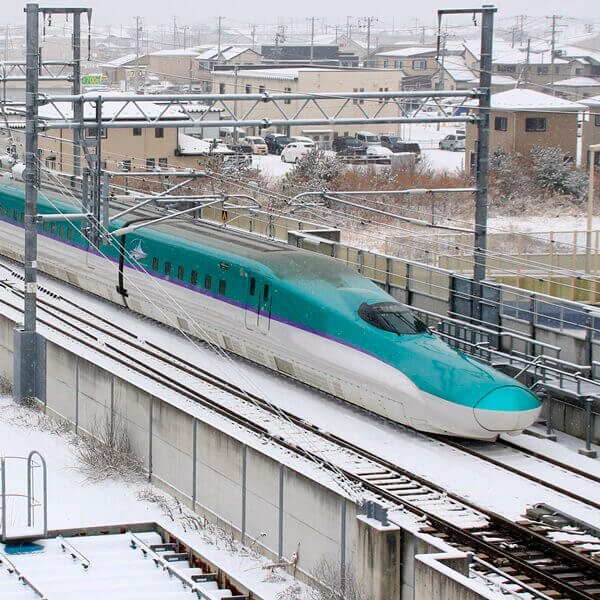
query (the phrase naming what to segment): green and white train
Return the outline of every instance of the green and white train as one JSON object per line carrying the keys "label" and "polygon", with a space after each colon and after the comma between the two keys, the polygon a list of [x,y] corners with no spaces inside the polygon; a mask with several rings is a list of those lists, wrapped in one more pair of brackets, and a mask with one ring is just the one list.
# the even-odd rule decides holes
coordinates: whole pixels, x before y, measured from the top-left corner
{"label": "green and white train", "polygon": [[[144,227],[126,236],[122,286],[119,282],[119,242],[93,249],[74,224],[65,221],[40,224],[38,267],[47,273],[114,302],[126,303],[131,309],[216,344],[229,351],[385,417],[424,431],[493,441],[500,432],[519,432],[533,423],[540,413],[540,401],[526,387],[487,365],[451,348],[428,330],[405,305],[398,302],[371,281],[329,257],[243,233],[181,220]],[[0,253],[22,258],[24,185],[7,178],[0,178]],[[39,213],[80,213],[82,209],[55,194],[44,193],[39,200]],[[111,224],[113,231],[127,223],[116,221]]]}

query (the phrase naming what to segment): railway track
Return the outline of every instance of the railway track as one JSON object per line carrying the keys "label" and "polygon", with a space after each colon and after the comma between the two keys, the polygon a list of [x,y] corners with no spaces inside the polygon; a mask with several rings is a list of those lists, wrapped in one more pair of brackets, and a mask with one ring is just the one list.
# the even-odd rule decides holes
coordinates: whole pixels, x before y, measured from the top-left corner
{"label": "railway track", "polygon": [[[489,564],[512,580],[511,589],[517,589],[521,583],[523,593],[537,593],[539,598],[570,598],[584,600],[600,600],[600,552],[589,551],[589,545],[563,544],[554,541],[550,535],[553,528],[541,523],[522,521],[516,523],[467,501],[420,477],[319,428],[249,392],[148,341],[140,340],[134,333],[40,286],[39,302],[40,322],[46,326],[160,385],[168,393],[175,393],[254,433],[258,437],[308,460],[329,471],[338,482],[356,497],[360,495],[376,500],[391,511],[399,510],[411,513],[424,522],[423,531],[442,538],[480,560],[473,568],[481,574],[484,564]],[[21,312],[21,274],[3,265],[10,274],[0,284],[9,294],[9,298],[0,298],[0,303]]]}

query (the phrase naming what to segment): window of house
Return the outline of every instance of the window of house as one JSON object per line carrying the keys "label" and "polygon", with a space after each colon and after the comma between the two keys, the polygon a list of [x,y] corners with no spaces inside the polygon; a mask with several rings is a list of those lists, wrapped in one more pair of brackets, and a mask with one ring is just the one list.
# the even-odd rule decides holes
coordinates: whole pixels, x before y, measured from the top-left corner
{"label": "window of house", "polygon": [[549,67],[544,65],[537,67],[537,74],[539,75],[543,75],[548,74],[549,70]]}
{"label": "window of house", "polygon": [[190,280],[192,285],[197,285],[198,278],[198,274],[196,270],[192,270],[191,272],[191,276]]}
{"label": "window of house", "polygon": [[250,281],[249,294],[252,296],[254,296],[256,287],[256,282],[255,278],[251,278]]}
{"label": "window of house", "polygon": [[495,130],[500,131],[507,131],[507,117],[495,117],[494,126]]}
{"label": "window of house", "polygon": [[184,278],[184,267],[182,266],[178,266],[178,270],[177,277],[179,280],[183,280]]}
{"label": "window of house", "polygon": [[219,294],[221,295],[225,295],[226,291],[226,281],[222,279],[219,282]]}
{"label": "window of house", "polygon": [[425,60],[420,59],[418,60],[413,60],[412,62],[412,66],[413,70],[426,70],[427,68],[427,61]]}
{"label": "window of house", "polygon": [[395,60],[395,68],[398,69],[402,69],[403,67],[403,61],[401,60]]}
{"label": "window of house", "polygon": [[156,272],[158,272],[159,266],[159,260],[157,257],[153,257],[152,262],[152,270]]}
{"label": "window of house", "polygon": [[159,167],[166,168],[168,165],[168,159],[165,157],[158,159],[158,165]]}
{"label": "window of house", "polygon": [[266,89],[264,85],[259,85],[259,86],[258,90],[260,94],[264,94],[266,90]]}
{"label": "window of house", "polygon": [[594,122],[596,127],[600,127],[600,114],[596,114],[594,117]]}
{"label": "window of house", "polygon": [[146,169],[149,170],[153,170],[155,167],[155,159],[153,158],[146,158]]}
{"label": "window of house", "polygon": [[171,270],[171,263],[169,262],[165,262],[164,269],[164,271],[165,275],[170,276]]}
{"label": "window of house", "polygon": [[141,136],[142,134],[142,128],[136,127],[134,127],[133,130],[133,136]]}
{"label": "window of house", "polygon": [[225,83],[220,83],[219,86],[219,94],[225,94]]}
{"label": "window of house", "polygon": [[45,164],[48,169],[56,170],[56,158],[55,156],[51,156],[47,158],[46,157]]}
{"label": "window of house", "polygon": [[576,68],[575,70],[575,74],[578,75],[583,75],[584,73],[584,69],[582,68]]}
{"label": "window of house", "polygon": [[131,160],[129,159],[122,161],[122,170],[125,171],[131,171]]}
{"label": "window of house", "polygon": [[389,60],[385,59],[383,61],[383,68],[387,68],[388,66],[388,61]]}
{"label": "window of house", "polygon": [[[89,139],[90,138],[96,139],[96,128],[86,128],[85,131],[85,137]],[[102,126],[101,131],[101,138],[106,139],[107,137],[107,128]]]}
{"label": "window of house", "polygon": [[212,279],[210,275],[206,275],[205,278],[204,283],[204,287],[206,290],[210,290],[211,288],[212,283]]}
{"label": "window of house", "polygon": [[163,138],[164,136],[164,128],[160,127],[161,128],[155,128],[155,138]]}
{"label": "window of house", "polygon": [[247,94],[251,94],[251,85],[247,84],[245,86],[245,93]]}
{"label": "window of house", "polygon": [[516,66],[514,65],[497,65],[497,71],[500,72],[515,73],[516,71]]}
{"label": "window of house", "polygon": [[[358,99],[354,98],[356,99],[353,99],[353,104],[358,104]],[[358,88],[353,88],[353,93],[357,93],[358,92]]]}
{"label": "window of house", "polygon": [[[364,104],[364,98],[361,98],[359,101],[360,104]],[[360,87],[359,92],[361,92],[361,93],[365,91],[365,89]]]}
{"label": "window of house", "polygon": [[525,127],[526,132],[541,132],[546,131],[546,118],[533,117],[529,118],[526,118],[526,122]]}
{"label": "window of house", "polygon": [[[290,87],[285,87],[284,89],[284,93],[291,93],[291,91],[292,91]],[[286,99],[285,101],[284,99],[284,104],[291,104],[291,100]]]}

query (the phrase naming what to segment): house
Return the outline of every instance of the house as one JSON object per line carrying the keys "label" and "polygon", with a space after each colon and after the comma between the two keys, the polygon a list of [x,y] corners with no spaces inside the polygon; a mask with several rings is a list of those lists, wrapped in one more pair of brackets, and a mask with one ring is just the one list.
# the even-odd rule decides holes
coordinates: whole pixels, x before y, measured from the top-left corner
{"label": "house", "polygon": [[[432,77],[438,72],[440,67],[436,57],[437,55],[437,48],[422,46],[420,47],[410,47],[378,52],[373,56],[375,68],[401,70],[409,77],[415,79],[415,87],[431,88]],[[416,85],[417,80],[421,80],[421,85]]]}
{"label": "house", "polygon": [[[363,92],[392,91],[402,89],[403,81],[403,74],[397,71],[315,67],[304,67],[240,68],[236,70],[214,70],[213,75],[213,89],[215,93],[241,93],[254,94],[268,92],[298,93]],[[340,125],[336,124],[321,128],[310,126],[294,126],[290,128],[292,135],[308,135],[323,147],[328,147],[335,135],[352,135],[357,131],[367,128],[375,133],[398,131],[398,126],[388,125]],[[363,100],[357,99],[349,103],[344,100],[330,99],[320,99],[319,103],[330,115],[345,104],[344,117],[364,118],[363,108],[373,115],[373,107],[379,100]],[[273,102],[265,102],[257,105],[252,112],[252,119],[281,119],[281,113]],[[323,119],[323,115],[314,103],[308,103],[300,114],[300,118]],[[279,100],[280,105],[291,116],[305,104],[304,100]],[[380,109],[379,117],[390,116],[399,116],[400,110],[397,105],[390,103]],[[237,112],[243,114],[255,105],[254,101],[237,100]],[[264,129],[250,128],[248,132],[254,134],[266,132]],[[281,127],[278,132],[286,132],[285,128]],[[233,109],[233,101],[228,104]]]}
{"label": "house", "polygon": [[209,46],[194,58],[197,66],[196,71],[196,78],[202,82],[202,86],[203,91],[212,92],[212,72],[216,65],[247,65],[260,63],[261,59],[261,54],[249,47],[245,46],[228,46],[224,47],[219,51],[218,46]]}
{"label": "house", "polygon": [[589,77],[580,76],[557,81],[549,87],[555,90],[557,96],[572,100],[577,101],[583,98],[595,96],[600,94],[600,79],[596,79]]}
{"label": "house", "polygon": [[[582,162],[589,166],[589,145],[600,144],[600,95],[596,95],[598,96],[585,98],[580,101],[580,104],[587,106],[589,111],[582,124]],[[596,165],[600,166],[600,153],[597,153],[595,157]]]}
{"label": "house", "polygon": [[[196,139],[175,127],[155,128],[134,127],[132,128],[105,128],[102,132],[102,152],[103,168],[114,171],[151,170],[173,168],[203,168],[230,152],[221,146],[213,148],[206,142],[201,143],[191,142],[188,138]],[[73,174],[73,129],[57,129],[52,136],[41,136],[39,141],[40,159],[45,167],[69,174]],[[103,120],[143,121],[141,109],[132,103],[126,104],[120,101],[108,101],[103,104]],[[155,102],[144,102],[141,106],[147,117],[169,120],[184,120],[186,114],[179,108],[167,108]],[[72,118],[72,103],[59,103],[55,105],[46,105],[39,108],[40,118],[44,120],[60,120]],[[84,121],[95,122],[95,108],[87,102],[84,106]],[[96,137],[95,129],[83,129],[83,137],[92,140]],[[85,159],[82,155],[81,164],[85,165]],[[193,133],[194,129],[186,128],[187,131]],[[202,131],[198,125],[197,132]]]}
{"label": "house", "polygon": [[139,58],[136,61],[136,54],[126,54],[101,65],[102,73],[106,78],[108,85],[117,85],[128,80],[135,78],[137,72],[145,78],[146,66],[141,62]]}
{"label": "house", "polygon": [[[577,153],[577,136],[579,115],[588,108],[582,104],[573,102],[529,89],[517,88],[491,95],[490,132],[490,156],[499,149],[509,152],[515,152],[526,156],[534,146],[559,147],[566,154],[576,159]],[[466,123],[466,157],[465,164],[474,168],[477,142],[477,124]],[[472,107],[477,105],[475,101],[471,101],[465,104]]]}

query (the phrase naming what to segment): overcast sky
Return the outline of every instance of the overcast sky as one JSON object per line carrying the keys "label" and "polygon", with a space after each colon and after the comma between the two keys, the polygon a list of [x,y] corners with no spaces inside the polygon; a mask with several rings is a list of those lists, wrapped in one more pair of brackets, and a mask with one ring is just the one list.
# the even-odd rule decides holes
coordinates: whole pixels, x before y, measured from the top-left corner
{"label": "overcast sky", "polygon": [[[482,2],[474,2],[470,0],[420,0],[416,1],[380,0],[374,4],[361,0],[303,0],[299,2],[288,0],[230,0],[226,2],[203,2],[199,0],[93,0],[81,1],[58,0],[54,2],[41,1],[39,6],[91,6],[94,11],[93,20],[96,24],[128,24],[136,14],[142,16],[150,23],[166,23],[175,15],[184,23],[210,22],[218,14],[234,19],[276,23],[282,17],[294,17],[298,18],[310,16],[324,17],[341,22],[346,15],[367,16],[367,11],[372,10],[371,15],[391,21],[393,16],[396,25],[413,23],[416,17],[429,23],[433,22],[437,8],[481,6]],[[499,18],[522,14],[540,16],[554,13],[587,19],[600,23],[600,2],[596,0],[498,0],[495,4],[499,9]],[[22,0],[1,0],[0,23],[7,22],[14,24],[23,22],[24,16],[22,10],[25,4]]]}

